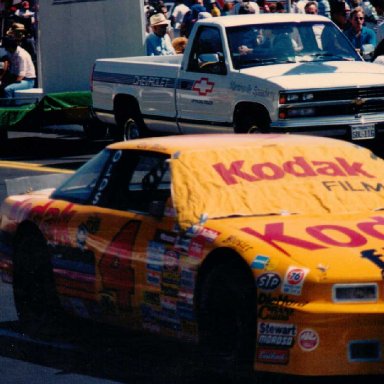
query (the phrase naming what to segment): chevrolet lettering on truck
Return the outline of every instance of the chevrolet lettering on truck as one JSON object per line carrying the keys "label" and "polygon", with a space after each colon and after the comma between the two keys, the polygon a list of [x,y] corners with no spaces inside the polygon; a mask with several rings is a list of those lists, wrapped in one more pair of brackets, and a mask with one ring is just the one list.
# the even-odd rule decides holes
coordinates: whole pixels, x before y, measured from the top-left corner
{"label": "chevrolet lettering on truck", "polygon": [[115,140],[126,140],[150,135],[157,131],[172,133],[243,133],[250,132],[309,133],[314,135],[339,137],[348,140],[374,140],[384,128],[384,67],[364,60],[354,49],[350,42],[331,20],[322,16],[293,14],[262,14],[218,17],[198,21],[193,28],[184,54],[171,56],[152,56],[98,59],[95,63],[92,78],[93,109],[99,120],[108,125]]}

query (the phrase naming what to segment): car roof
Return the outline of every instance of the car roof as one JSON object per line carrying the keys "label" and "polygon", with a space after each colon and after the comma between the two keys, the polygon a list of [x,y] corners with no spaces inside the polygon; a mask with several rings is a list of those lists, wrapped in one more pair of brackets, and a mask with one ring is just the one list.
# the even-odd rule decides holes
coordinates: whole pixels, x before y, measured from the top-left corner
{"label": "car roof", "polygon": [[264,14],[248,15],[238,15],[215,17],[199,20],[198,20],[196,24],[222,25],[225,27],[229,27],[245,25],[267,23],[275,23],[298,22],[331,22],[329,18],[323,16],[317,15],[307,14],[285,13],[262,13]]}
{"label": "car roof", "polygon": [[305,135],[291,134],[196,134],[192,135],[186,135],[168,136],[145,138],[109,144],[108,148],[119,150],[133,149],[140,150],[148,150],[171,155],[179,151],[209,151],[217,149],[221,149],[237,147],[253,147],[256,149],[272,145],[295,146],[311,146],[315,147],[322,146],[334,147],[347,146],[352,147],[356,145],[345,141],[330,138]]}

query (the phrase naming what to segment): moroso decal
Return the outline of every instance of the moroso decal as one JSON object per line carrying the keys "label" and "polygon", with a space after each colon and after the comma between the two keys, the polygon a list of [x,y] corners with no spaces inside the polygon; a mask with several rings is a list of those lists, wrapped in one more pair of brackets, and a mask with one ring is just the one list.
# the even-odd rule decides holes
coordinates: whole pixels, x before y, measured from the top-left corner
{"label": "moroso decal", "polygon": [[[367,221],[359,222],[355,224],[356,228],[352,229],[341,225],[325,224],[310,226],[305,228],[306,233],[312,237],[315,241],[304,240],[294,236],[289,235],[285,233],[285,223],[274,223],[266,224],[264,228],[264,232],[259,232],[252,228],[248,227],[241,228],[242,231],[259,239],[287,255],[290,256],[289,252],[283,248],[284,244],[312,251],[324,249],[331,247],[338,247],[351,248],[364,246],[368,241],[366,235],[380,240],[384,240],[384,217],[380,216],[373,216]],[[340,235],[343,235],[343,240],[340,239]]]}
{"label": "moroso decal", "polygon": [[292,347],[294,343],[297,330],[295,325],[291,324],[275,323],[259,322],[257,332],[258,337],[257,338],[258,345],[267,346],[276,346],[288,348]]}
{"label": "moroso decal", "polygon": [[241,181],[255,182],[262,180],[275,180],[284,178],[288,174],[297,177],[334,176],[361,176],[369,178],[376,178],[363,169],[364,164],[360,162],[355,162],[349,163],[345,158],[335,157],[335,161],[328,161],[308,160],[300,156],[296,156],[291,161],[287,161],[281,164],[276,164],[271,162],[247,164],[247,169],[243,169],[245,161],[241,160],[233,161],[228,167],[222,163],[217,163],[212,166],[227,185],[237,184]]}
{"label": "moroso decal", "polygon": [[99,267],[104,292],[110,290],[116,292],[117,296],[117,305],[122,308],[131,309],[131,297],[134,293],[134,270],[132,267],[132,251],[141,223],[140,221],[132,220],[125,224],[111,241],[101,258],[99,263]]}

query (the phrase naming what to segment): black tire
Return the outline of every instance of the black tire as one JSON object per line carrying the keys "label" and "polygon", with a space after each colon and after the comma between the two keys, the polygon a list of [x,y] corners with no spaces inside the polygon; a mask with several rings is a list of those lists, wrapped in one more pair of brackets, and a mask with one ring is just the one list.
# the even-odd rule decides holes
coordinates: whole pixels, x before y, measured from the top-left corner
{"label": "black tire", "polygon": [[269,117],[266,112],[263,111],[259,108],[255,108],[254,106],[250,105],[247,109],[243,108],[238,109],[235,114],[235,133],[268,133],[270,130],[270,121]]}
{"label": "black tire", "polygon": [[13,264],[13,289],[15,305],[20,323],[24,331],[35,336],[50,336],[52,332],[56,331],[63,320],[63,315],[54,282],[53,269],[50,261],[46,242],[41,233],[35,227],[29,227],[28,230],[22,232],[16,237]]}
{"label": "black tire", "polygon": [[204,363],[208,367],[210,372],[233,382],[253,377],[253,364],[255,348],[256,326],[256,295],[253,280],[245,271],[243,266],[236,262],[231,262],[216,266],[206,275],[202,282],[199,303],[199,341]]}

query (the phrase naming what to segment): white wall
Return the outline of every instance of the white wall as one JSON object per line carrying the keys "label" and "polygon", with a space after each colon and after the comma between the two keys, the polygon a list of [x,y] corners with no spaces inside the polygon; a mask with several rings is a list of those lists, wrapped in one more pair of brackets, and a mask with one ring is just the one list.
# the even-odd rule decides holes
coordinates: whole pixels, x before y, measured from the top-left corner
{"label": "white wall", "polygon": [[134,56],[145,54],[144,47],[144,29],[143,0],[39,0],[39,10],[38,14],[39,24],[38,38],[39,62],[38,68],[39,78],[39,87],[43,88],[45,93],[52,92],[83,90],[89,90],[90,78],[93,63],[96,58],[109,57]]}

